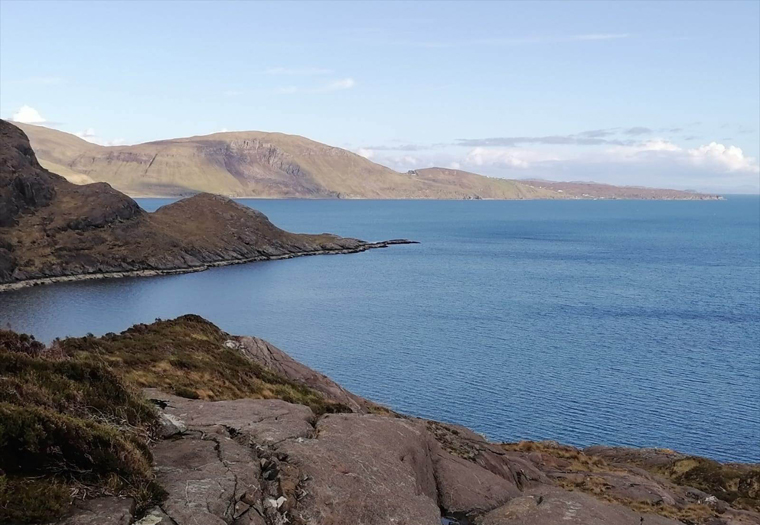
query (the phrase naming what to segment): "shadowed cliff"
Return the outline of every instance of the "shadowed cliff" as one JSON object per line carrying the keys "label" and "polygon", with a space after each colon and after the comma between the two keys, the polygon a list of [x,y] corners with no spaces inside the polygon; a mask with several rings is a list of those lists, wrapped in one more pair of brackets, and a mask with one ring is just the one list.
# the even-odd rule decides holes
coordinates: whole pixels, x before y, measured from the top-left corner
{"label": "shadowed cliff", "polygon": [[208,266],[303,255],[356,252],[388,244],[373,243],[327,234],[313,235],[289,233],[276,227],[263,214],[224,197],[207,194],[200,194],[163,207],[154,213],[147,213],[133,200],[105,183],[75,185],[40,166],[25,134],[17,127],[5,121],[0,122],[0,285],[34,280],[101,275],[129,272],[166,272],[204,269]]}

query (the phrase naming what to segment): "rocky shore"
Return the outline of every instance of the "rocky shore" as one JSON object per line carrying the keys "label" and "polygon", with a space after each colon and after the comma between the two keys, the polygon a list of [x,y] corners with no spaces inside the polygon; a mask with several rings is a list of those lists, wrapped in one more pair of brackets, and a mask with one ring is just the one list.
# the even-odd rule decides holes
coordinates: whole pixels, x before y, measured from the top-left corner
{"label": "rocky shore", "polygon": [[413,242],[402,239],[378,242],[370,242],[328,234],[298,234],[285,231],[273,225],[264,214],[218,195],[199,194],[163,207],[153,213],[147,213],[133,200],[104,183],[77,186],[40,166],[26,136],[20,129],[5,121],[0,121],[0,291],[47,283],[131,276],[152,276],[205,270],[211,267],[311,255],[356,253],[397,244],[409,244]]}
{"label": "rocky shore", "polygon": [[[259,338],[229,335],[198,316],[184,316],[177,319],[136,326],[120,334],[59,340],[47,348],[26,336],[0,331],[0,520],[4,523],[38,523],[140,525],[317,525],[439,525],[443,523],[465,525],[739,525],[760,524],[760,466],[722,463],[666,450],[592,447],[583,450],[550,442],[494,443],[462,426],[401,415],[354,394]],[[31,516],[30,505],[43,510]]]}
{"label": "rocky shore", "polygon": [[243,259],[233,259],[223,260],[197,266],[159,270],[134,270],[111,272],[88,273],[51,277],[27,279],[4,284],[0,284],[0,292],[48,284],[128,277],[146,277],[172,275],[204,271],[210,268],[257,262],[288,259],[298,257],[322,255],[332,255],[360,253],[371,249],[384,248],[394,245],[403,244],[416,244],[418,242],[404,239],[393,239],[388,241],[366,242],[355,247],[349,248],[319,250],[268,256],[264,255]]}

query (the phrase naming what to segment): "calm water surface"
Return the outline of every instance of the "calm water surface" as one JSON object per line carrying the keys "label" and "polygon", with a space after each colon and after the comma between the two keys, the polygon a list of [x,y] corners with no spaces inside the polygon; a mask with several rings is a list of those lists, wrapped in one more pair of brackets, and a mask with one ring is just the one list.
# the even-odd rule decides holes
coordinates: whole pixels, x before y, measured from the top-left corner
{"label": "calm water surface", "polygon": [[[0,294],[0,323],[47,341],[57,336],[120,331],[133,324],[190,313],[203,315],[230,333],[262,336],[355,392],[411,414],[465,424],[498,440],[553,439],[577,445],[606,444],[668,447],[725,460],[760,461],[760,200],[756,197],[734,197],[722,202],[650,202],[620,201],[540,202],[242,201],[267,213],[278,226],[301,232],[331,232],[373,240],[408,236],[423,243],[352,255],[313,257],[219,268],[197,274],[60,284]],[[154,209],[167,201],[142,200],[144,208]]]}

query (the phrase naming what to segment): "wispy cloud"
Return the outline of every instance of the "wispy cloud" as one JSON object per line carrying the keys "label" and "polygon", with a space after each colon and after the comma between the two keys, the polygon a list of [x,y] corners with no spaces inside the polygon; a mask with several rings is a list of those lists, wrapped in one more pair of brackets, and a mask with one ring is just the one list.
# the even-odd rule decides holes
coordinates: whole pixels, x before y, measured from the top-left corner
{"label": "wispy cloud", "polygon": [[400,144],[398,145],[388,145],[366,146],[366,149],[377,151],[421,151],[431,149],[438,145],[414,144]]}
{"label": "wispy cloud", "polygon": [[265,70],[264,73],[268,75],[308,76],[332,74],[333,70],[331,69],[315,67],[298,67],[294,68],[284,67],[272,67]]}
{"label": "wispy cloud", "polygon": [[542,36],[505,37],[443,40],[435,41],[421,41],[398,39],[386,43],[427,48],[447,48],[484,46],[482,47],[503,47],[559,43],[586,42],[598,42],[631,38],[634,35],[627,33],[595,33],[591,34]]}
{"label": "wispy cloud", "polygon": [[[499,137],[476,139],[459,139],[455,145],[474,147],[506,147],[524,144],[565,145],[591,146],[610,145],[624,146],[636,143],[631,139],[626,137],[649,135],[655,132],[651,128],[640,126],[624,128],[620,127],[583,131],[575,134],[540,136]],[[680,131],[677,127],[672,129]]]}
{"label": "wispy cloud", "polygon": [[356,83],[353,78],[345,78],[337,80],[326,85],[321,89],[324,91],[335,91],[349,89],[355,87]]}
{"label": "wispy cloud", "polygon": [[579,134],[573,135],[562,135],[542,136],[530,137],[532,136],[512,137],[497,137],[478,139],[459,139],[455,145],[470,147],[507,147],[516,146],[522,144],[566,145],[598,146],[599,145],[626,145],[628,142],[617,139],[610,139]]}
{"label": "wispy cloud", "polygon": [[325,93],[346,90],[354,88],[357,84],[353,78],[347,77],[348,78],[338,79],[328,83],[316,86],[308,87],[287,86],[276,89],[276,93],[283,94],[288,94],[307,93],[311,94],[316,93]]}
{"label": "wispy cloud", "polygon": [[570,41],[588,41],[611,40],[629,38],[631,35],[627,33],[601,33],[597,34],[593,34],[577,35],[570,37]]}
{"label": "wispy cloud", "polygon": [[[459,169],[487,175],[511,178],[544,178],[556,180],[593,180],[615,184],[637,184],[659,187],[663,186],[708,191],[760,192],[760,166],[757,159],[731,143],[728,139],[709,141],[683,132],[684,127],[653,128],[644,126],[620,127],[582,131],[577,133],[536,136],[497,137],[481,139],[462,139],[446,144],[416,144],[404,142],[362,147],[356,150],[361,155],[401,171],[414,167],[435,166],[455,166]],[[676,139],[676,132],[681,140],[700,141],[679,144]]]}
{"label": "wispy cloud", "polygon": [[652,134],[652,129],[645,127],[638,126],[636,127],[632,127],[624,130],[623,133],[627,135],[635,135],[633,136],[639,135]]}
{"label": "wispy cloud", "polygon": [[113,146],[124,145],[125,143],[124,139],[116,139],[108,140],[98,136],[93,128],[87,128],[86,130],[74,133],[77,137],[81,138],[86,141],[103,146]]}

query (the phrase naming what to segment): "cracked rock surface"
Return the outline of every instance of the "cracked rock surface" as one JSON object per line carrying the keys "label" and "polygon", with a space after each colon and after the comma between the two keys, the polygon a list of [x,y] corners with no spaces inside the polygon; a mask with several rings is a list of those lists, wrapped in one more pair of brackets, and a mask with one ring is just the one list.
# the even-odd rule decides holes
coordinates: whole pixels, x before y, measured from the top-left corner
{"label": "cracked rock surface", "polygon": [[673,459],[648,450],[598,448],[583,451],[549,442],[535,443],[526,448],[516,444],[495,444],[464,427],[385,413],[373,413],[378,406],[346,391],[327,378],[298,363],[268,343],[254,338],[234,338],[225,343],[267,368],[321,392],[326,399],[346,405],[354,412],[316,416],[309,407],[279,400],[245,399],[222,401],[192,400],[145,388],[146,397],[154,401],[161,416],[161,439],[153,448],[155,475],[168,494],[163,503],[134,522],[131,499],[99,498],[79,503],[67,525],[384,525],[612,525],[760,525],[760,514],[735,508],[712,495],[693,488],[675,484],[645,469]]}
{"label": "cracked rock surface", "polygon": [[640,525],[673,525],[679,522],[648,513],[642,522],[642,515],[625,507],[608,503],[586,494],[555,489],[534,492],[512,499],[506,504],[490,512],[476,521],[477,525]]}
{"label": "cracked rock surface", "polygon": [[[520,455],[504,453],[478,435],[462,429],[416,419],[367,414],[329,414],[317,419],[307,407],[271,400],[208,401],[190,400],[146,389],[148,397],[161,401],[163,410],[188,428],[156,445],[154,455],[158,478],[170,495],[160,509],[173,524],[330,525],[440,525],[442,513],[464,523],[490,525],[617,524],[638,523],[642,514],[588,495],[559,489],[538,471],[531,470],[530,461]],[[675,525],[680,522],[661,517],[645,515],[653,525]]]}

